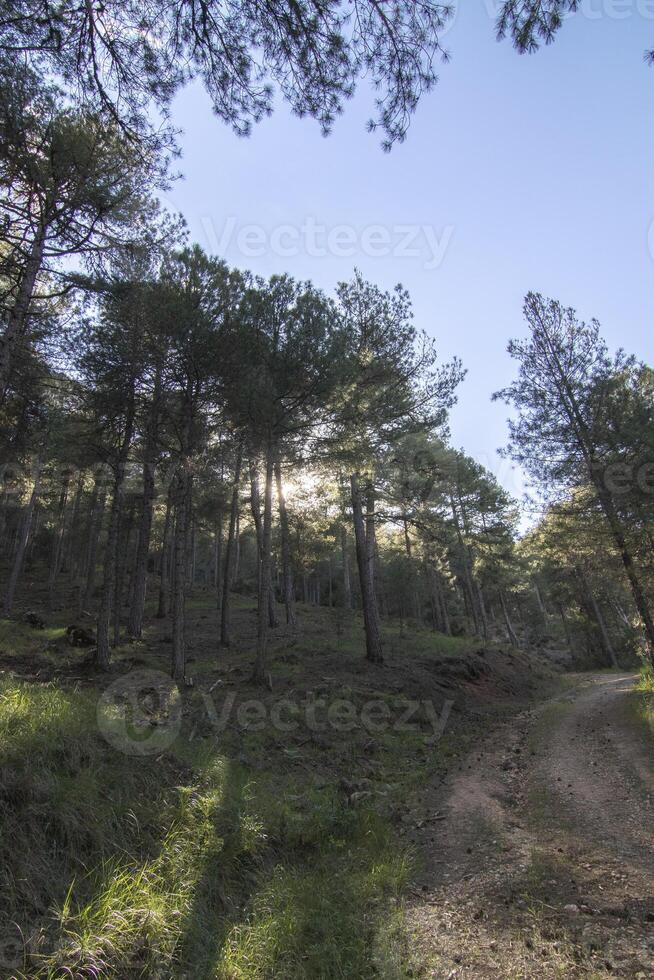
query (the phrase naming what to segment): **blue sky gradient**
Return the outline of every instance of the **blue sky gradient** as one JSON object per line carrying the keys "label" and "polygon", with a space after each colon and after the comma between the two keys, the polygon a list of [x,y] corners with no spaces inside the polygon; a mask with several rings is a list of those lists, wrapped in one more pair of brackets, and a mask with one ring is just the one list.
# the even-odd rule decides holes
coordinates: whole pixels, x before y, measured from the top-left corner
{"label": "blue sky gradient", "polygon": [[[496,43],[491,0],[465,0],[445,38],[453,60],[441,69],[439,85],[420,104],[405,143],[384,155],[377,135],[365,132],[373,95],[363,84],[328,138],[321,136],[316,122],[294,118],[283,104],[244,141],[212,116],[208,100],[198,85],[184,90],[174,102],[173,122],[182,128],[182,180],[176,183],[166,200],[186,216],[192,238],[233,264],[264,276],[283,271],[313,281],[328,292],[358,266],[366,277],[389,289],[400,280],[412,293],[417,325],[435,337],[443,358],[458,354],[469,371],[452,416],[452,440],[496,472],[510,491],[520,494],[521,482],[495,454],[506,438],[506,407],[490,403],[490,395],[513,377],[513,366],[505,351],[507,338],[524,333],[521,309],[523,295],[531,289],[556,297],[586,317],[597,316],[608,342],[651,362],[654,258],[654,70],[644,65],[643,51],[654,46],[654,0],[592,0],[565,24],[555,43],[531,56],[519,56],[508,42]],[[330,230],[341,224],[351,229],[337,244],[345,254],[307,254],[307,238],[299,230],[294,243],[284,231],[275,247],[274,232],[284,226],[300,229],[309,221]],[[398,246],[397,226],[427,226],[443,252],[437,264],[422,231],[411,244],[420,254],[404,257],[383,243],[384,233]],[[244,243],[244,228],[250,224],[260,228]],[[317,237],[318,251],[326,252],[324,235]]]}

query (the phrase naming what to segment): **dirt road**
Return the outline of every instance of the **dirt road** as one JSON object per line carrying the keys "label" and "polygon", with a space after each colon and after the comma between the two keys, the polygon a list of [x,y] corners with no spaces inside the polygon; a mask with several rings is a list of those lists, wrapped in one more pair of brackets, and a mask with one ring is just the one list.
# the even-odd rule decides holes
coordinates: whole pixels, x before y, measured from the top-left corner
{"label": "dirt road", "polygon": [[579,676],[575,686],[565,694],[515,718],[470,756],[448,784],[445,805],[442,786],[426,789],[411,833],[423,865],[409,912],[416,977],[457,978],[654,977],[654,831],[652,799],[654,792],[654,735],[637,715],[633,676],[606,674]]}

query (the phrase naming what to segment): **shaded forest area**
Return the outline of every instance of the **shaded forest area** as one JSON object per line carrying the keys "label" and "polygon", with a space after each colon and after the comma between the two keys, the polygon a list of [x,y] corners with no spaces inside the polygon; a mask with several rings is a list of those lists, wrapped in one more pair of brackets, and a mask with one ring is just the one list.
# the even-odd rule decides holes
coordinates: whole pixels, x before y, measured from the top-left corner
{"label": "shaded forest area", "polygon": [[[1,112],[4,228],[0,271],[5,319],[0,368],[4,478],[1,506],[5,615],[11,615],[31,566],[46,567],[49,607],[63,600],[96,622],[96,665],[108,666],[112,643],[141,636],[148,575],[157,574],[158,614],[172,616],[173,676],[185,675],[184,596],[195,582],[216,591],[222,644],[228,644],[231,587],[258,594],[259,626],[255,674],[264,680],[267,626],[281,613],[293,624],[295,598],[363,610],[368,660],[381,660],[380,614],[430,623],[438,631],[488,636],[491,629],[504,631],[514,645],[521,629],[532,643],[556,624],[569,646],[611,663],[620,649],[654,651],[654,625],[650,606],[652,554],[652,376],[645,364],[605,349],[596,323],[585,324],[559,303],[530,294],[524,304],[529,338],[509,345],[519,371],[517,384],[497,394],[513,407],[509,455],[526,470],[545,509],[532,531],[518,537],[518,506],[490,474],[448,444],[447,415],[464,374],[460,363],[439,364],[432,340],[413,324],[410,299],[399,285],[391,294],[357,274],[330,296],[284,275],[262,282],[185,243],[184,223],[159,210],[155,194],[168,183],[176,145],[165,112],[174,91],[194,74],[202,77],[222,118],[243,133],[270,109],[274,81],[296,112],[311,114],[327,131],[363,72],[372,72],[380,88],[377,119],[387,147],[404,136],[418,99],[431,85],[448,9],[438,4],[397,5],[389,18],[373,3],[359,2],[351,22],[337,4],[298,6],[296,20],[275,5],[251,10],[246,2],[204,17],[192,3],[167,17],[155,2],[142,7],[136,42],[134,10],[119,6],[113,12],[45,9],[38,18],[27,4],[3,20]],[[553,38],[566,4],[504,5],[497,27],[524,50]],[[158,127],[147,116],[153,104],[163,113]]]}

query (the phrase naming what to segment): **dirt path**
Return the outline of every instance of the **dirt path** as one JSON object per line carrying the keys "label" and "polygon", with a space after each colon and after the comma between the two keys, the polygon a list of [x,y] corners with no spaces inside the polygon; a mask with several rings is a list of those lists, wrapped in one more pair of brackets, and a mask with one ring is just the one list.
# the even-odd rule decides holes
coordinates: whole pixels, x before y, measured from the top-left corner
{"label": "dirt path", "polygon": [[634,712],[633,675],[585,675],[573,690],[519,716],[497,732],[467,760],[448,785],[445,806],[442,787],[427,788],[409,833],[424,860],[420,879],[415,883],[409,917],[413,938],[415,977],[455,978],[654,977],[654,753]]}

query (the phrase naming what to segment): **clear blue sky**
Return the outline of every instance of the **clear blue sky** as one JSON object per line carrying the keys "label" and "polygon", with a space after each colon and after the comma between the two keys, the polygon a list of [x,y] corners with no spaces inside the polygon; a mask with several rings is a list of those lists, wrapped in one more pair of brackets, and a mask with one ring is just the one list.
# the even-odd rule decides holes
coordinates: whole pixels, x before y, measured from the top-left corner
{"label": "clear blue sky", "polygon": [[[186,90],[176,99],[173,121],[183,128],[181,168],[185,178],[168,194],[168,201],[185,214],[193,238],[231,263],[264,276],[283,271],[311,280],[329,292],[358,265],[366,277],[389,289],[400,280],[411,292],[418,326],[436,338],[442,357],[459,355],[469,371],[452,417],[453,442],[496,471],[509,490],[521,491],[495,450],[506,441],[506,407],[490,402],[491,393],[511,379],[514,369],[505,349],[507,338],[525,332],[520,311],[524,293],[533,288],[573,306],[585,317],[597,316],[610,346],[621,346],[651,362],[653,353],[654,271],[654,172],[654,69],[643,64],[643,50],[654,45],[654,4],[649,0],[582,0],[582,12],[566,22],[555,43],[531,56],[519,56],[508,42],[495,42],[491,0],[464,0],[446,40],[453,60],[441,69],[439,85],[421,103],[404,144],[383,155],[377,136],[364,131],[372,102],[363,86],[327,139],[312,120],[293,118],[284,105],[243,141],[212,116],[207,98],[198,86]],[[341,224],[354,229],[353,255],[308,255],[306,231],[293,241],[284,231],[277,246],[269,238],[277,227],[305,227],[307,219],[329,230]],[[403,257],[393,253],[399,241],[395,226],[429,226],[446,250],[437,268],[426,268],[433,252],[421,232],[420,255]],[[248,242],[255,255],[243,255],[242,228],[256,224],[267,239]],[[372,245],[361,236],[370,225],[389,229],[391,247],[373,236]],[[322,232],[314,242],[324,252]],[[279,245],[293,254],[279,255]]]}

